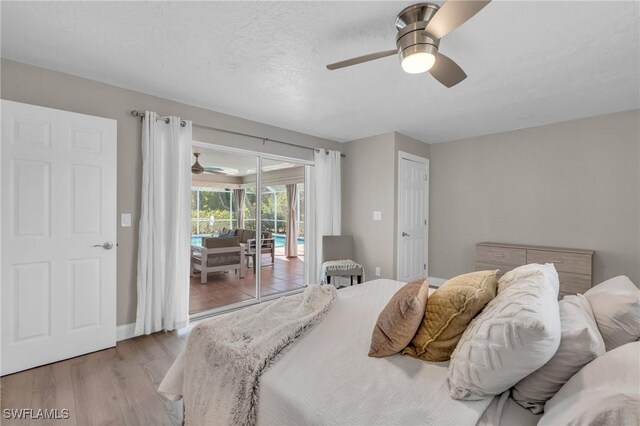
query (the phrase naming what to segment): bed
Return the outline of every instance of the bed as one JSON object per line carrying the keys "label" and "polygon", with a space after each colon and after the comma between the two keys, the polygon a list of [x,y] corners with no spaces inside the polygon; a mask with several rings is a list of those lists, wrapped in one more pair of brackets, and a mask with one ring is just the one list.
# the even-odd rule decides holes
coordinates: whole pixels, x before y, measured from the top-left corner
{"label": "bed", "polygon": [[385,358],[371,358],[367,356],[372,331],[379,313],[393,295],[405,283],[384,279],[380,279],[340,290],[333,307],[324,320],[298,341],[260,377],[260,395],[257,414],[258,424],[266,425],[335,424],[366,424],[503,425],[535,425],[539,417],[518,405],[506,395],[480,401],[460,401],[449,398],[447,379],[447,363],[428,363],[407,356],[397,355]]}
{"label": "bed", "polygon": [[[198,323],[191,331],[185,349],[170,368],[157,391],[171,399],[184,399],[186,424],[295,425],[317,424],[384,425],[402,424],[474,426],[516,426],[568,424],[604,424],[640,424],[638,381],[640,377],[640,290],[625,276],[612,277],[581,296],[565,297],[559,305],[559,318],[549,320],[559,335],[544,334],[537,340],[504,327],[504,318],[519,318],[506,324],[522,324],[532,331],[542,329],[529,313],[533,312],[547,319],[554,313],[549,304],[557,296],[545,283],[555,281],[546,274],[556,271],[552,265],[527,265],[503,277],[503,287],[495,302],[484,307],[482,321],[472,321],[467,330],[472,340],[461,340],[455,350],[465,346],[478,349],[475,366],[467,377],[483,382],[476,389],[498,389],[476,394],[460,394],[463,401],[449,396],[460,388],[456,374],[461,362],[454,351],[451,372],[447,362],[427,362],[398,354],[382,358],[368,357],[371,335],[380,312],[404,283],[381,279],[337,291],[333,286],[310,285],[303,293],[260,304]],[[525,382],[532,380],[535,386],[562,383],[548,396],[527,396]],[[521,351],[506,364],[501,364],[502,353],[491,352],[491,361],[487,362],[485,347]],[[510,391],[523,404],[544,404],[544,415],[535,415],[511,399]],[[530,365],[530,354],[541,353],[541,347],[548,356],[536,366]],[[571,307],[582,298],[588,309],[572,313]],[[517,342],[534,342],[527,347],[500,338],[517,335]],[[554,369],[575,369],[570,377],[554,373]],[[501,315],[511,309],[526,316],[492,316],[497,312]],[[487,330],[495,330],[495,339],[486,345]],[[510,385],[489,386],[506,377]],[[507,388],[513,389],[497,396],[482,398]],[[593,312],[591,323],[583,314]],[[535,299],[535,291],[547,298]],[[525,369],[527,380],[520,380]]]}

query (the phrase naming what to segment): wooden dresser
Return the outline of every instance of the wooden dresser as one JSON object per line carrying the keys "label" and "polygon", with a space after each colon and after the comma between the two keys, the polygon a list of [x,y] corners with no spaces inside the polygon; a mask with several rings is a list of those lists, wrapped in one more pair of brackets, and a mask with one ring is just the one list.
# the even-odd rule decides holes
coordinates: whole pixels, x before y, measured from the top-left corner
{"label": "wooden dresser", "polygon": [[481,270],[500,269],[500,275],[516,267],[531,263],[553,263],[558,272],[560,283],[560,298],[568,294],[585,293],[592,285],[592,262],[594,251],[590,250],[552,247],[510,244],[487,242],[476,243],[475,260],[475,270]]}

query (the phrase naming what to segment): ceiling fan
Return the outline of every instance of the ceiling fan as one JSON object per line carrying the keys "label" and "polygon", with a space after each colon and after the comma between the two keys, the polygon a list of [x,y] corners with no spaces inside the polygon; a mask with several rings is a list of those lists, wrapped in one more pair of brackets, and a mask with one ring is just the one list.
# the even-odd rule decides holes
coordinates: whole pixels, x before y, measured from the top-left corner
{"label": "ceiling fan", "polygon": [[468,75],[451,59],[438,51],[441,38],[454,30],[482,10],[492,0],[448,0],[441,6],[431,3],[419,3],[405,8],[398,14],[395,25],[398,31],[396,38],[396,49],[374,53],[342,61],[327,65],[327,69],[334,70],[398,54],[400,58],[402,67],[405,72],[415,74],[429,71],[432,76],[446,87],[450,88],[464,80]]}
{"label": "ceiling fan", "polygon": [[199,159],[200,153],[194,152],[195,160],[194,164],[190,167],[193,174],[200,174],[205,173],[210,174],[225,175],[226,177],[227,173],[222,168],[218,167],[204,167],[199,163]]}

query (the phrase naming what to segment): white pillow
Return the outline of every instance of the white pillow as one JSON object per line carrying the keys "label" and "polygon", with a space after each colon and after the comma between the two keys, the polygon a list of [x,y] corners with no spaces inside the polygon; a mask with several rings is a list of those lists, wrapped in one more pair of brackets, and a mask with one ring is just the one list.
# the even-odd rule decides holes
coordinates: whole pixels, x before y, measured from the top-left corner
{"label": "white pillow", "polygon": [[498,294],[471,323],[464,333],[452,355],[449,367],[450,396],[455,399],[475,400],[498,394],[510,388],[520,380],[545,364],[557,350],[560,342],[560,322],[557,298],[558,276],[552,264],[545,265],[527,265],[505,274],[499,281],[500,290]]}
{"label": "white pillow", "polygon": [[509,271],[502,276],[498,283],[498,292],[502,291],[510,286],[523,280],[533,275],[543,273],[554,290],[557,298],[559,291],[559,280],[557,272],[553,264],[551,262],[544,265],[538,264],[527,264]]}
{"label": "white pillow", "polygon": [[584,294],[591,306],[596,322],[605,342],[606,350],[608,351],[630,342],[637,341],[640,337],[640,291],[627,276],[617,276],[602,283],[590,289]]}
{"label": "white pillow", "polygon": [[594,360],[577,373],[546,403],[545,412],[539,422],[539,426],[552,425],[632,425],[637,426],[640,422],[640,342],[632,342],[604,354]]}
{"label": "white pillow", "polygon": [[512,391],[512,397],[517,403],[526,408],[530,408],[533,413],[537,414],[542,412],[546,401],[550,399],[568,380],[584,366],[597,357],[605,353],[605,345],[597,326],[589,303],[582,294],[567,296],[559,302],[561,329],[561,339],[559,348],[552,358],[543,366],[516,384]]}

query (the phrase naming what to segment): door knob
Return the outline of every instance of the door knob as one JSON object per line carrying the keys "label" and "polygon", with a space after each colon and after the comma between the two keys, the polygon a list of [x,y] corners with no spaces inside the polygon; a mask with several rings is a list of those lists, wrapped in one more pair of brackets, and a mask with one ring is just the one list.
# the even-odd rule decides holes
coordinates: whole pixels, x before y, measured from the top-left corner
{"label": "door knob", "polygon": [[113,248],[113,243],[111,242],[106,242],[102,244],[93,245],[93,247],[101,247],[105,249],[105,250],[109,250]]}
{"label": "door knob", "polygon": [[411,236],[405,232],[402,232],[402,236],[404,237],[405,236]]}

